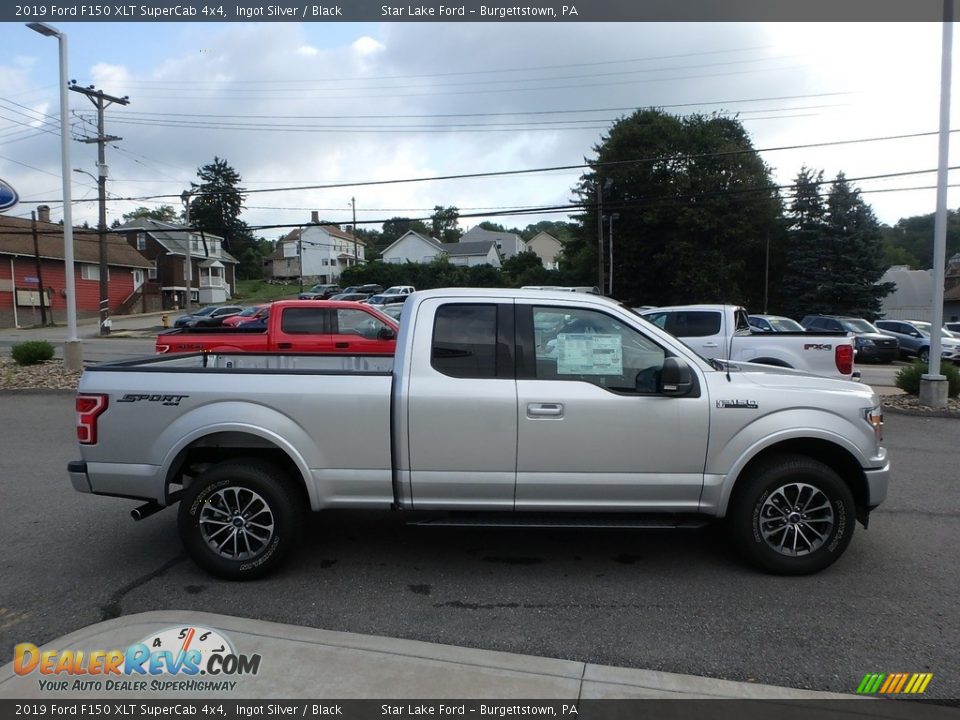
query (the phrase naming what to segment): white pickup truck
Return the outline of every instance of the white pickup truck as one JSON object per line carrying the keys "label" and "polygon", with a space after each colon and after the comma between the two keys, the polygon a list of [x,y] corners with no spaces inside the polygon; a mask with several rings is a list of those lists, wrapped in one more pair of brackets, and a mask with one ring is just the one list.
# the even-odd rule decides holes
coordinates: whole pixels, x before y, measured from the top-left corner
{"label": "white pickup truck", "polygon": [[[474,511],[472,523],[597,526],[680,527],[726,517],[735,545],[759,568],[782,574],[813,573],[831,564],[850,543],[856,518],[866,527],[869,512],[886,497],[890,465],[881,442],[882,414],[879,399],[866,385],[770,367],[705,360],[668,333],[604,297],[558,291],[448,289],[414,293],[407,300],[395,356],[220,353],[169,355],[92,366],[83,373],[76,402],[81,459],[68,464],[69,476],[76,491],[147,501],[132,512],[137,520],[179,501],[179,534],[190,556],[209,572],[233,579],[255,578],[272,571],[297,544],[308,510],[359,508],[428,511]],[[440,518],[446,524],[462,522],[462,516]]]}
{"label": "white pickup truck", "polygon": [[640,311],[643,317],[677,337],[706,359],[721,358],[801,370],[827,377],[841,377],[847,379],[859,377],[859,372],[854,370],[855,343],[852,335],[842,332],[795,332],[753,333],[749,324],[747,311],[744,307],[729,305],[689,305],[653,308]]}

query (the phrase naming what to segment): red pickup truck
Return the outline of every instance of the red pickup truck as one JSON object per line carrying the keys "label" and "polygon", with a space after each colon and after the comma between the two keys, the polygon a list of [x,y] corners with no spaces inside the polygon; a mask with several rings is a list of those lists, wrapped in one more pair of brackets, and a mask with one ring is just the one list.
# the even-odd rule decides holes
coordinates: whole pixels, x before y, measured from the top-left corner
{"label": "red pickup truck", "polygon": [[293,300],[273,302],[265,324],[253,323],[231,328],[180,328],[159,333],[156,342],[156,353],[202,352],[272,352],[362,354],[392,354],[395,349],[398,326],[396,321],[367,305],[346,301]]}

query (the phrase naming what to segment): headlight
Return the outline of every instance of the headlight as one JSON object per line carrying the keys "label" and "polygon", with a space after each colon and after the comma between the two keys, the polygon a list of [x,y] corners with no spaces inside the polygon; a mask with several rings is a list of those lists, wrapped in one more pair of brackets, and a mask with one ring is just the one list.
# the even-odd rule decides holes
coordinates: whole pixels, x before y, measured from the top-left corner
{"label": "headlight", "polygon": [[858,336],[855,340],[856,344],[860,346],[866,347],[870,347],[875,345],[874,341],[868,338],[863,338]]}
{"label": "headlight", "polygon": [[883,431],[883,413],[881,404],[870,408],[866,408],[862,411],[864,419],[873,428],[876,440],[879,442],[883,440],[882,429]]}

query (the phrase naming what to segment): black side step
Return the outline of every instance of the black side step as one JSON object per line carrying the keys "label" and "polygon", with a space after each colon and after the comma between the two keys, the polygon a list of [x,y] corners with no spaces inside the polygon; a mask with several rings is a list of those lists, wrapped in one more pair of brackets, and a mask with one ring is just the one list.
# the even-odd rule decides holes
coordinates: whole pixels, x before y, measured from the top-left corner
{"label": "black side step", "polygon": [[435,527],[484,527],[582,529],[694,529],[709,525],[712,519],[696,515],[662,514],[558,513],[490,513],[455,513],[439,517],[407,522],[407,525]]}

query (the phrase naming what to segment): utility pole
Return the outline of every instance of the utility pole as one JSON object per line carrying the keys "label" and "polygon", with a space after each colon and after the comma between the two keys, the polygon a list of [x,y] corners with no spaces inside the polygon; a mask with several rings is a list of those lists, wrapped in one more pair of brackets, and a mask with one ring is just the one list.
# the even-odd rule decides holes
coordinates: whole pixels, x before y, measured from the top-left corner
{"label": "utility pole", "polygon": [[47,325],[46,311],[44,297],[45,291],[42,276],[42,264],[40,258],[36,220],[36,212],[32,211],[31,216],[32,235],[33,239],[35,266],[37,277],[39,292],[39,299],[41,314],[41,322],[43,326]]}
{"label": "utility pole", "polygon": [[108,263],[107,253],[106,192],[107,166],[105,160],[105,143],[123,140],[119,137],[105,135],[104,122],[104,110],[110,105],[115,103],[123,105],[129,104],[129,97],[118,98],[94,89],[93,85],[83,88],[71,83],[69,90],[81,93],[90,99],[97,111],[97,137],[81,139],[85,143],[96,143],[98,147],[98,170],[99,216],[98,222],[99,246],[100,336],[110,334]]}
{"label": "utility pole", "polygon": [[186,253],[185,278],[186,291],[185,296],[184,310],[189,316],[192,304],[192,230],[190,224],[190,207],[191,193],[185,190],[181,195],[181,199],[185,206],[184,217],[187,228]]}
{"label": "utility pole", "polygon": [[359,263],[357,239],[356,230],[357,232],[356,223],[356,211],[355,198],[351,196],[351,202],[353,214],[353,221],[352,230],[354,249],[354,265],[360,264]]}
{"label": "utility pole", "polygon": [[597,197],[597,220],[598,242],[598,281],[597,286],[601,295],[603,295],[605,285],[604,280],[603,224],[603,185],[598,178],[595,182]]}

